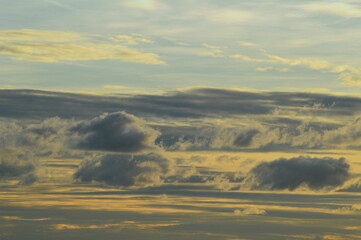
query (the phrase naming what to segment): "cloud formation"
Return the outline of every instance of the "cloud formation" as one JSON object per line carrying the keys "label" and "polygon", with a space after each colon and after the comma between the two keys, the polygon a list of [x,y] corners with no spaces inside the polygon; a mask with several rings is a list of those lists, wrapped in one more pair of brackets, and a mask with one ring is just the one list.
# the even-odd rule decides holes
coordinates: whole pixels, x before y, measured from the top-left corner
{"label": "cloud formation", "polygon": [[159,132],[147,126],[144,121],[130,114],[123,112],[117,112],[113,113],[105,113],[100,116],[87,121],[83,121],[79,123],[71,129],[72,132],[78,134],[79,136],[76,141],[76,147],[87,150],[95,150],[119,152],[138,152],[156,148],[155,143],[154,145],[155,140],[160,134]]}
{"label": "cloud formation", "polygon": [[264,215],[268,213],[263,209],[255,208],[246,208],[241,210],[238,209],[234,210],[234,214],[237,215],[241,216],[254,215]]}
{"label": "cloud formation", "polygon": [[139,187],[143,187],[161,184],[163,180],[171,171],[171,164],[170,160],[159,154],[153,153],[143,155],[110,154],[108,154],[89,160],[83,162],[78,170],[73,177],[81,182],[90,182],[94,181],[113,186],[120,186],[129,187],[134,186]]}
{"label": "cloud formation", "polygon": [[[219,48],[209,48],[210,45],[206,45],[202,45],[208,50],[197,53],[201,56],[207,56],[217,58],[224,58],[237,59],[250,62],[259,63],[263,63],[276,65],[297,66],[302,66],[313,70],[326,71],[330,73],[335,73],[341,81],[345,84],[355,86],[361,86],[361,69],[359,68],[344,64],[344,65],[335,64],[326,60],[309,58],[296,58],[292,59],[279,56],[267,53],[267,51],[263,49],[258,49],[266,58],[256,58],[241,54],[236,53],[226,53]],[[263,71],[274,70],[282,72],[289,72],[293,71],[289,68],[282,68],[275,66],[260,66],[255,69],[258,71]]]}
{"label": "cloud formation", "polygon": [[22,152],[12,149],[4,149],[0,151],[0,181],[13,180],[17,180],[22,185],[27,185],[32,183],[36,181],[37,179],[35,175],[35,165],[34,160],[31,154],[27,152],[23,151]]}
{"label": "cloud formation", "polygon": [[[54,63],[64,61],[85,61],[111,59],[148,64],[165,64],[156,53],[146,53],[121,45],[106,42],[100,43],[95,43],[78,33],[74,33],[55,31],[45,31],[28,29],[22,30],[12,30],[0,31],[0,54],[12,56],[16,60]],[[133,37],[133,42],[136,41],[146,41],[146,39]]]}
{"label": "cloud formation", "polygon": [[287,189],[291,191],[303,186],[305,186],[312,190],[319,190],[325,188],[333,188],[341,185],[349,178],[349,165],[343,158],[335,159],[326,157],[324,158],[314,158],[303,156],[289,159],[282,158],[271,162],[264,162],[256,166],[249,172],[245,181],[245,186],[252,189],[267,190],[282,190]]}
{"label": "cloud formation", "polygon": [[9,117],[35,119],[41,119],[58,116],[62,118],[71,118],[75,117],[84,119],[106,112],[115,112],[121,109],[129,113],[140,115],[164,116],[176,118],[207,118],[230,117],[249,114],[258,115],[266,114],[281,115],[292,115],[291,117],[310,115],[327,117],[334,116],[354,116],[361,112],[361,98],[357,97],[327,94],[299,92],[260,92],[234,89],[204,88],[192,88],[167,92],[162,95],[140,94],[96,95],[62,92],[57,92],[34,90],[0,90],[0,116]]}
{"label": "cloud formation", "polygon": [[350,18],[355,17],[361,17],[361,8],[356,2],[356,4],[344,2],[314,2],[303,6],[303,9],[307,10],[307,11],[319,13],[321,12],[328,13],[334,15]]}

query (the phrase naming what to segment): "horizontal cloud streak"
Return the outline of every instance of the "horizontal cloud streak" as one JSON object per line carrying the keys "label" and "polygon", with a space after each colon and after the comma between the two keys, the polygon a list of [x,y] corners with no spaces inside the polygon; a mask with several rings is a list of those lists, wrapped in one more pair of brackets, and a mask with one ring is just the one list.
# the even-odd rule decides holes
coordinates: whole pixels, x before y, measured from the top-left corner
{"label": "horizontal cloud streak", "polygon": [[[165,64],[156,53],[146,53],[121,45],[115,44],[109,40],[98,43],[93,42],[91,37],[76,33],[56,31],[47,31],[28,29],[21,30],[4,30],[0,31],[0,54],[12,56],[15,60],[42,62],[47,62],[52,63],[66,61],[85,61],[111,59],[148,64]],[[151,41],[140,37],[135,37],[123,35],[119,40],[128,41],[124,43],[150,42]]]}

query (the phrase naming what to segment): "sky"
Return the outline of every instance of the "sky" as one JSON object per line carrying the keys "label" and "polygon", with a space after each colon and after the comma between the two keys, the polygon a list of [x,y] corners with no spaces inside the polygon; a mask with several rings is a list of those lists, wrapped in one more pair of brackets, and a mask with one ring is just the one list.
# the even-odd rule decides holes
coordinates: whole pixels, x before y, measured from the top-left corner
{"label": "sky", "polygon": [[361,2],[356,0],[236,1],[200,0],[196,1],[140,0],[32,0],[15,0],[4,3],[0,9],[0,240],[115,239],[268,240],[361,240],[361,68],[360,52]]}

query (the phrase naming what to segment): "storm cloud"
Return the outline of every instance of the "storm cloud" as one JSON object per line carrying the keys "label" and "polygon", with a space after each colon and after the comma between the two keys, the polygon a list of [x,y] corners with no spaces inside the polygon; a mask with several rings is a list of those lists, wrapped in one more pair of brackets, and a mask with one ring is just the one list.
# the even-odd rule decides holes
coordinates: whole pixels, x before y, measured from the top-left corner
{"label": "storm cloud", "polygon": [[336,159],[327,157],[323,158],[313,158],[305,156],[295,157],[297,158],[286,159],[282,158],[274,161],[261,163],[252,169],[245,180],[245,185],[252,189],[267,190],[280,190],[287,189],[292,191],[302,186],[306,186],[312,190],[318,190],[329,187],[333,188],[341,185],[349,178],[349,165],[344,158]]}
{"label": "storm cloud", "polygon": [[142,187],[156,185],[162,183],[164,178],[171,172],[171,161],[160,154],[151,153],[144,155],[112,154],[103,155],[90,160],[84,161],[74,175],[74,179],[75,179],[81,182],[98,182],[113,186],[121,186],[128,187],[135,186]]}
{"label": "storm cloud", "polygon": [[156,148],[155,143],[154,145],[155,140],[160,134],[159,132],[147,126],[144,121],[130,114],[123,112],[117,112],[113,113],[105,113],[91,120],[83,121],[79,123],[70,130],[79,135],[76,145],[77,148],[88,150],[96,150],[118,152],[139,152],[148,149]]}

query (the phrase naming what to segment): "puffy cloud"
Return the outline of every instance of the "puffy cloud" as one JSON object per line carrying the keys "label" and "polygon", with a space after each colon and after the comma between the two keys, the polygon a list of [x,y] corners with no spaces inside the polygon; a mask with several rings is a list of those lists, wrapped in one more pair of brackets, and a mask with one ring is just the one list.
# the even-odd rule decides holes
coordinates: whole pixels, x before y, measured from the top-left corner
{"label": "puffy cloud", "polygon": [[253,168],[248,174],[243,185],[252,189],[271,190],[284,190],[282,189],[294,190],[302,186],[306,186],[312,190],[319,190],[325,188],[336,187],[341,185],[349,178],[349,165],[343,158],[335,159],[326,157],[324,158],[314,158],[303,156],[289,159],[282,158],[274,161],[262,163]]}
{"label": "puffy cloud", "polygon": [[31,154],[25,151],[21,152],[13,149],[5,149],[0,151],[0,181],[9,180],[15,180],[19,181],[19,184],[26,185],[30,184],[36,181],[35,170],[35,162]]}
{"label": "puffy cloud", "polygon": [[123,186],[128,187],[135,186],[142,187],[156,185],[162,183],[164,178],[171,172],[171,161],[161,155],[153,153],[144,155],[109,154],[108,154],[97,157],[95,159],[84,161],[78,170],[74,175],[74,178],[82,182],[90,182],[94,181],[113,186]]}
{"label": "puffy cloud", "polygon": [[147,126],[144,121],[130,114],[123,112],[116,112],[114,113],[105,113],[100,116],[88,121],[82,121],[72,128],[71,131],[80,135],[75,139],[76,147],[88,150],[97,150],[119,152],[137,152],[149,149],[153,149],[157,147],[154,145],[155,140],[160,134],[159,132]]}

